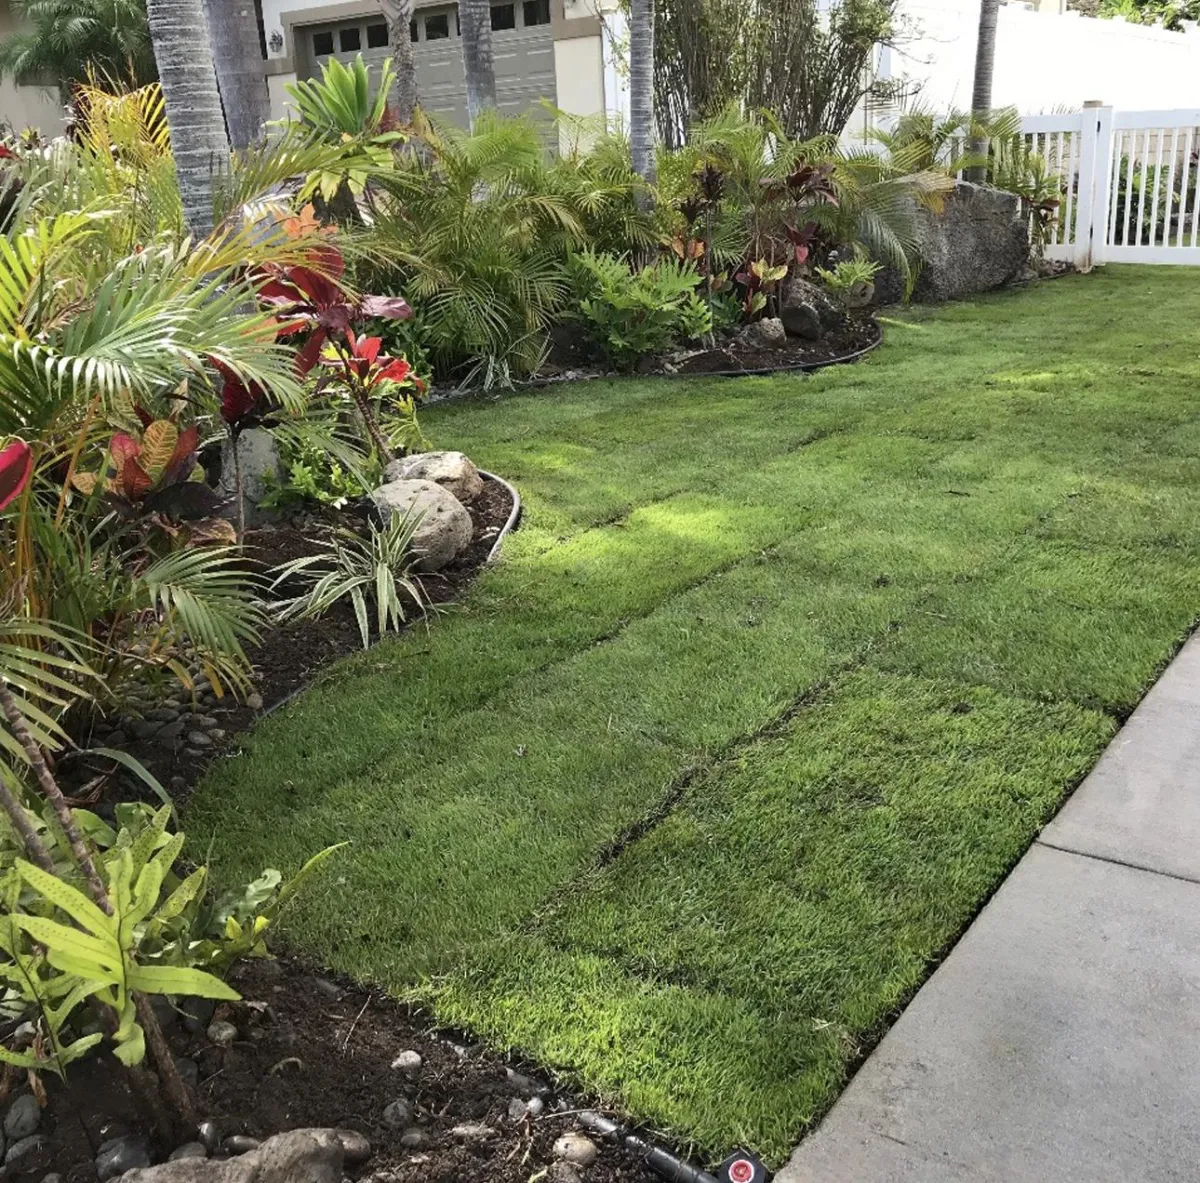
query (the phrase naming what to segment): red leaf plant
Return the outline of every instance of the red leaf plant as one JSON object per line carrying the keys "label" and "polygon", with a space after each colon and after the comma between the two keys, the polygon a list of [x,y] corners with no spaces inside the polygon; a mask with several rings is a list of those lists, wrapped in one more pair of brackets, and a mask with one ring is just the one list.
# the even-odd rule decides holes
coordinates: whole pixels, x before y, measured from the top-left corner
{"label": "red leaf plant", "polygon": [[0,511],[6,509],[23,491],[31,479],[33,468],[33,453],[29,445],[17,438],[0,450]]}

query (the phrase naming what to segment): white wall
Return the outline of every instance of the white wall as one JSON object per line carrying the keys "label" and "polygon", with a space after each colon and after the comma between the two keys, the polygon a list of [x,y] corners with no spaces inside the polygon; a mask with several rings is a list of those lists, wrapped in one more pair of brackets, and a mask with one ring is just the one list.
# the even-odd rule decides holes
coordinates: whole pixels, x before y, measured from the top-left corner
{"label": "white wall", "polygon": [[[993,105],[1017,107],[1024,115],[1079,108],[1084,101],[1094,99],[1119,109],[1200,107],[1200,30],[1176,33],[1153,27],[1031,9],[1006,2],[999,9]],[[970,103],[980,0],[901,0],[901,15],[918,34],[895,48],[883,50],[880,73],[884,77],[906,76],[923,82],[918,101],[934,109],[969,108]]]}

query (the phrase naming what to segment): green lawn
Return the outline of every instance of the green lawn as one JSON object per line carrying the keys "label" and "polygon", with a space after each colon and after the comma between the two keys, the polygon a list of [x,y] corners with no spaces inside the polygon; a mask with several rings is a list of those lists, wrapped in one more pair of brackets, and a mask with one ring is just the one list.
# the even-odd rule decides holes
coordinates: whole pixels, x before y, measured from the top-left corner
{"label": "green lawn", "polygon": [[443,1019],[531,1056],[708,1156],[744,1141],[777,1161],[834,1098],[862,1045],[877,1035],[1095,759],[1200,614],[1195,544],[1200,519],[1200,275],[1166,267],[1118,269],[887,320],[887,345],[866,363],[805,378],[598,383],[427,413],[432,438],[515,480],[527,501],[525,524],[465,603],[431,627],[345,662],[213,771],[189,808],[189,832],[227,880],[300,861],[334,840],[355,843],[291,915],[290,942],[334,968],[401,992],[417,987]]}

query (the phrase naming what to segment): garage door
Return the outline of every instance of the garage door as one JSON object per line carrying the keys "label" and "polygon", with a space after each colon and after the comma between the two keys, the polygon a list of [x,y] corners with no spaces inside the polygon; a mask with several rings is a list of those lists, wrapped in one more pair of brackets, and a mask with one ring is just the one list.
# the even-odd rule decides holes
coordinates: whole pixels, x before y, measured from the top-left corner
{"label": "garage door", "polygon": [[[556,103],[550,0],[516,0],[491,6],[498,109],[505,114],[531,113],[536,118],[550,118],[539,104],[543,98]],[[468,126],[465,80],[456,5],[435,5],[418,9],[412,27],[420,102],[428,113]],[[378,16],[296,27],[296,37],[306,39],[304,56],[317,73],[330,56],[349,64],[360,52],[367,63],[377,69],[390,53],[387,26]]]}

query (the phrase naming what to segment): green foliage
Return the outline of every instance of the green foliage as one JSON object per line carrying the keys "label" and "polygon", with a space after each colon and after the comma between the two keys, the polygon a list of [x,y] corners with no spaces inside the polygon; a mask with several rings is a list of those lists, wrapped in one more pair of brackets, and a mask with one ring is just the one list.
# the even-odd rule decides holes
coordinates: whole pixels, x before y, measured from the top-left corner
{"label": "green foliage", "polygon": [[874,289],[874,278],[880,269],[880,263],[859,257],[839,261],[832,269],[816,268],[815,273],[825,286],[847,307],[860,307],[870,302]]}
{"label": "green foliage", "polygon": [[158,77],[143,0],[12,0],[15,29],[0,42],[0,76],[26,82],[60,86],[66,99],[70,84],[86,82],[97,76],[139,86],[153,81]]}
{"label": "green foliage", "polygon": [[1121,17],[1130,22],[1148,25],[1160,24],[1169,30],[1182,31],[1184,27],[1183,22],[1200,20],[1200,2],[1196,0],[1099,0],[1099,4],[1089,3],[1085,7],[1095,10],[1095,14],[1103,18]]}
{"label": "green foliage", "polygon": [[423,514],[392,514],[383,526],[369,521],[365,535],[348,528],[337,528],[316,552],[276,567],[272,590],[286,590],[298,584],[304,589],[281,604],[278,620],[319,618],[345,599],[352,605],[364,648],[370,646],[370,605],[374,605],[376,630],[380,637],[390,630],[399,632],[413,604],[418,611],[425,611],[425,596],[418,580],[410,574],[414,563],[413,540]]}
{"label": "green foliage", "polygon": [[584,251],[572,257],[570,265],[576,312],[594,346],[617,369],[632,370],[642,358],[686,341],[697,340],[711,332],[712,318],[698,287],[700,280],[693,266],[665,260],[633,271],[627,258]]}
{"label": "green foliage", "polygon": [[267,490],[260,504],[267,509],[287,511],[314,504],[334,509],[340,509],[364,496],[378,483],[379,461],[377,457],[363,457],[356,470],[333,457],[318,443],[306,440],[284,439],[279,443],[283,476],[267,473],[266,482]]}

